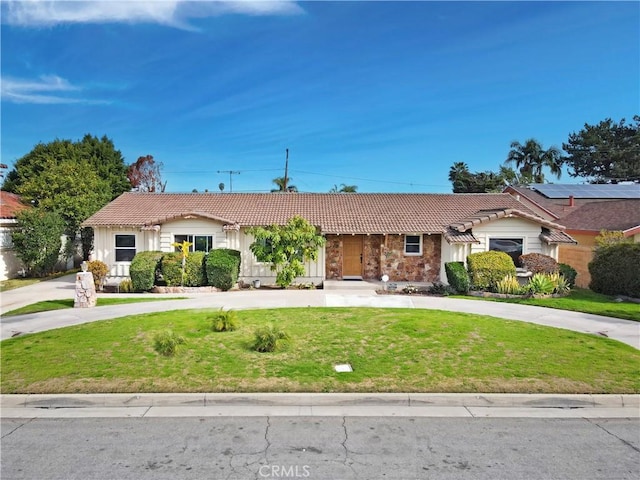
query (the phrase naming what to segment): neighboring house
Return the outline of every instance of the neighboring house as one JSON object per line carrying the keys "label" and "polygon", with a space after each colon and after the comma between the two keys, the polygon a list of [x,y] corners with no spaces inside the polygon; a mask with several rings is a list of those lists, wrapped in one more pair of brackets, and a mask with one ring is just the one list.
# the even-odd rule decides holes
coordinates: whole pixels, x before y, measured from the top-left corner
{"label": "neighboring house", "polygon": [[519,254],[537,252],[557,257],[559,243],[573,242],[572,238],[562,232],[564,227],[539,217],[509,194],[327,194],[283,193],[257,194],[209,193],[176,194],[128,192],[120,196],[83,223],[94,228],[94,258],[107,263],[111,277],[127,278],[131,260],[137,252],[146,250],[173,251],[172,243],[187,240],[193,243],[192,249],[205,251],[223,247],[241,251],[241,280],[248,281],[259,279],[265,284],[274,283],[275,275],[266,264],[258,262],[248,248],[254,239],[246,232],[247,227],[286,223],[294,215],[305,217],[326,239],[326,246],[320,250],[317,262],[307,262],[305,276],[297,281],[320,283],[326,279],[378,279],[386,273],[392,281],[425,282],[446,281],[444,262],[465,261],[468,254],[493,249],[505,250],[516,258]]}
{"label": "neighboring house", "polygon": [[18,272],[24,267],[16,255],[12,241],[11,232],[17,225],[16,215],[21,211],[30,207],[22,203],[18,195],[0,190],[0,280],[4,280],[18,276]]}
{"label": "neighboring house", "polygon": [[577,244],[564,244],[560,246],[558,260],[571,266],[579,273],[576,282],[579,287],[588,287],[591,280],[587,265],[592,260],[596,237],[601,230],[618,231],[640,243],[640,184],[630,184],[605,185],[599,184],[578,185],[562,184],[534,184],[527,187],[506,187],[505,192],[511,194],[533,211],[551,221],[560,223],[566,227],[566,232],[578,242]]}

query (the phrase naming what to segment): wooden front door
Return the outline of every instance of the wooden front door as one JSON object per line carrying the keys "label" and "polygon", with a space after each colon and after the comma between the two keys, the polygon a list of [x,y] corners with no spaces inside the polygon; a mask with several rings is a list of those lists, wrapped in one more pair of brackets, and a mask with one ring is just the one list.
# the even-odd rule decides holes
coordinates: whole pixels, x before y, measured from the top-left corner
{"label": "wooden front door", "polygon": [[343,236],[343,271],[342,273],[343,277],[356,276],[362,276],[363,254],[363,245],[362,236]]}

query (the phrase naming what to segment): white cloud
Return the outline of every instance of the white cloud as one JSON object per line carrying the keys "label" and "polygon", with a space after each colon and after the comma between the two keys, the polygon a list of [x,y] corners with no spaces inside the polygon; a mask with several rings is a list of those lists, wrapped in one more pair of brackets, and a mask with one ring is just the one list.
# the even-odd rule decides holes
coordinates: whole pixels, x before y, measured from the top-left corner
{"label": "white cloud", "polygon": [[12,0],[3,2],[3,23],[20,26],[32,26],[39,27],[75,23],[155,23],[180,28],[191,29],[187,21],[191,18],[199,18],[233,13],[251,15],[284,15],[302,13],[302,8],[294,1],[245,0],[227,1],[213,0],[201,1],[173,0],[119,1],[103,0],[81,1],[39,0]]}
{"label": "white cloud", "polygon": [[8,77],[3,77],[0,82],[0,91],[2,100],[14,103],[50,104],[89,103],[103,103],[100,101],[96,101],[80,98],[74,95],[74,94],[82,89],[71,84],[65,79],[55,75],[42,75],[38,80],[20,79]]}

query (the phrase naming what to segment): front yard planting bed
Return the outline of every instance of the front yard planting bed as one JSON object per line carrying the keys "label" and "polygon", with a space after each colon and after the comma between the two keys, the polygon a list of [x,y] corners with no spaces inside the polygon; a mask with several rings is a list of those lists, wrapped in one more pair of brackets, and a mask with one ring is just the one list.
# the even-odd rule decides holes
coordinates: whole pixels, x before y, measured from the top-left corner
{"label": "front yard planting bed", "polygon": [[587,289],[574,288],[567,296],[541,298],[525,297],[508,298],[492,296],[491,297],[479,296],[468,297],[470,298],[530,305],[594,314],[636,321],[640,321],[640,304],[629,301],[622,301],[610,296],[596,293]]}
{"label": "front yard planting bed", "polygon": [[[614,340],[558,329],[469,314],[412,309],[323,308],[287,309],[238,311],[239,329],[231,332],[212,332],[207,318],[214,312],[189,310],[148,314],[86,324],[5,340],[1,346],[1,393],[202,392],[483,392],[558,393],[640,393],[640,351]],[[273,353],[257,353],[250,349],[255,329],[268,323],[283,329],[292,337],[287,349]],[[161,357],[153,348],[153,335],[169,329],[186,339],[174,357]],[[350,363],[355,371],[349,373],[336,373],[334,365]]]}

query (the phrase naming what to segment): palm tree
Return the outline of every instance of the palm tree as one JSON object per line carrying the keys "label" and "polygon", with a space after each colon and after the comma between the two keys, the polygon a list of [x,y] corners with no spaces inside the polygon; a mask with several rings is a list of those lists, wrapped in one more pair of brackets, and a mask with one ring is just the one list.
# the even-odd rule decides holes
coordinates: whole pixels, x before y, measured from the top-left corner
{"label": "palm tree", "polygon": [[523,145],[516,141],[512,142],[510,146],[511,149],[505,162],[505,165],[514,164],[520,171],[524,175],[531,175],[536,183],[543,183],[544,179],[543,168],[549,168],[550,172],[559,179],[561,175],[562,171],[563,156],[558,148],[553,146],[546,150],[543,149],[541,144],[536,139],[528,139]]}
{"label": "palm tree", "polygon": [[288,183],[292,180],[291,177],[278,177],[272,180],[272,181],[278,188],[270,190],[272,192],[298,192],[297,187]]}
{"label": "palm tree", "polygon": [[330,189],[330,193],[357,193],[357,185],[347,185],[343,183],[342,183],[340,188],[339,189],[337,185],[335,185]]}
{"label": "palm tree", "polygon": [[471,176],[468,165],[463,162],[455,162],[452,166],[449,171],[448,179],[452,184],[454,193],[462,193],[467,191],[467,186],[469,179]]}

